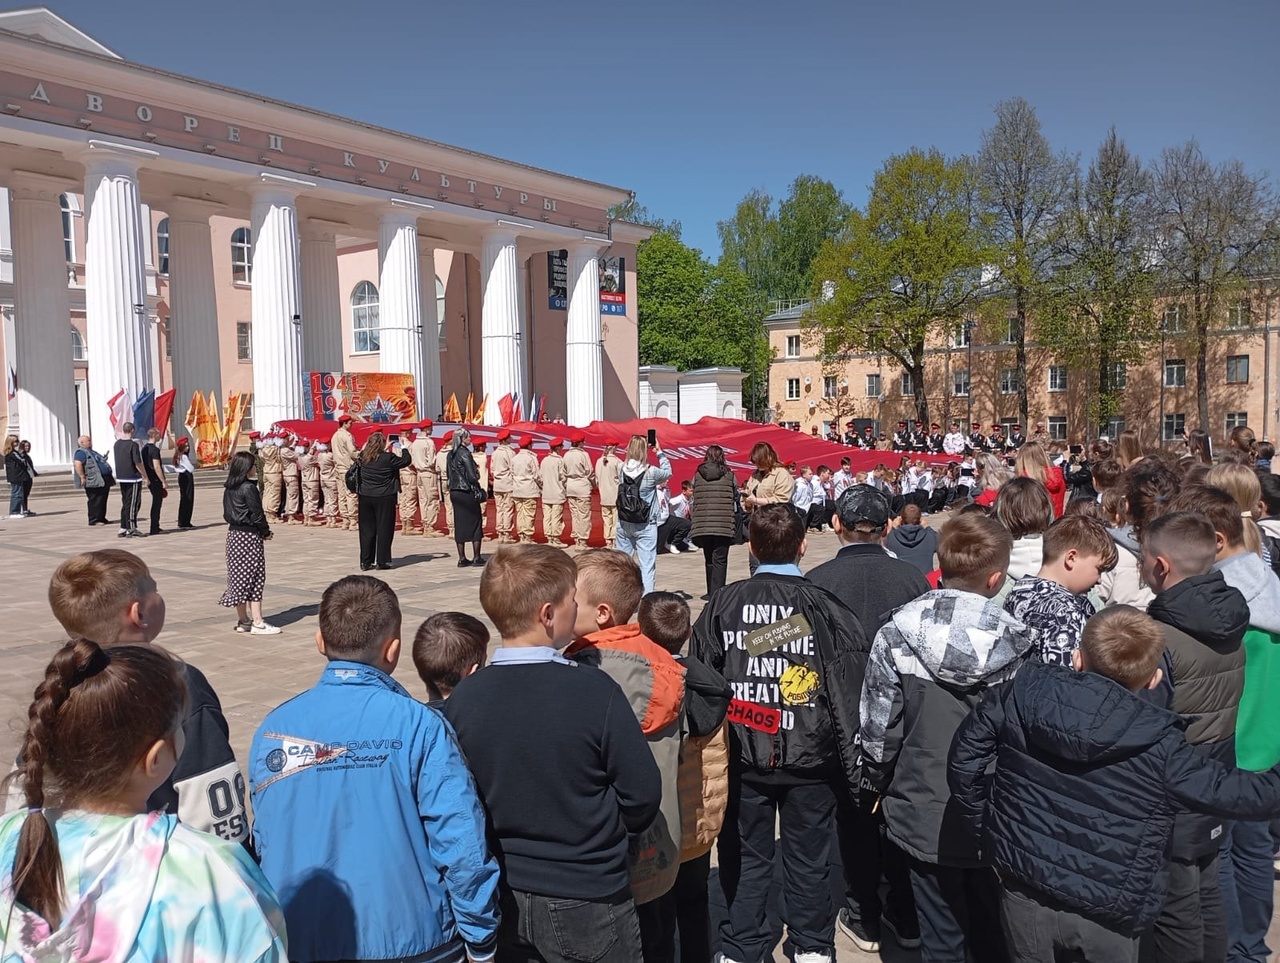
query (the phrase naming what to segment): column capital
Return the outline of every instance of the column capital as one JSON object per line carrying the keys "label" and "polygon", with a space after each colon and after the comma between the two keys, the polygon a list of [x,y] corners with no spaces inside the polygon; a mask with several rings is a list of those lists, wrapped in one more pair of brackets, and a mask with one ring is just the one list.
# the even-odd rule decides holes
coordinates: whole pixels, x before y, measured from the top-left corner
{"label": "column capital", "polygon": [[135,176],[142,164],[157,159],[160,155],[157,151],[126,144],[100,140],[90,140],[86,149],[79,152],[78,158],[86,166],[86,173],[90,176],[100,175],[111,176]]}
{"label": "column capital", "polygon": [[603,242],[595,239],[585,239],[570,245],[568,249],[571,257],[598,258],[603,250],[610,244],[607,240]]}
{"label": "column capital", "polygon": [[299,195],[316,188],[316,182],[270,172],[261,172],[249,183],[249,192],[255,201],[262,199],[270,200],[275,199],[286,200],[291,202]]}
{"label": "column capital", "polygon": [[160,208],[172,222],[190,222],[206,224],[212,216],[222,213],[227,209],[223,203],[181,195],[175,195],[163,203]]}
{"label": "column capital", "polygon": [[35,172],[20,170],[12,170],[3,178],[15,200],[49,200],[57,202],[61,194],[81,189],[82,185],[76,181]]}
{"label": "column capital", "polygon": [[484,246],[494,245],[514,246],[518,237],[518,226],[512,222],[501,221],[496,225],[482,230],[481,235]]}

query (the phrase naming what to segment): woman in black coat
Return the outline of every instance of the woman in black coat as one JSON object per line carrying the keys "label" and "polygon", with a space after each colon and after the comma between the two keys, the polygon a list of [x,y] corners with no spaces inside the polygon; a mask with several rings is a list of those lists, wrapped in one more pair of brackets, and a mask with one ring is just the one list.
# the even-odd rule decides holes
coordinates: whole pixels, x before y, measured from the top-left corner
{"label": "woman in black coat", "polygon": [[703,549],[708,598],[726,583],[728,555],[734,538],[738,500],[736,481],[725,460],[723,449],[718,444],[707,447],[703,462],[694,474],[691,538],[695,545]]}
{"label": "woman in black coat", "polygon": [[264,621],[262,613],[262,602],[266,577],[264,542],[272,537],[257,485],[255,458],[248,451],[234,453],[230,461],[223,496],[224,519],[228,526],[226,549],[227,583],[219,604],[237,609],[236,631],[256,635],[272,635],[281,633],[281,629]]}
{"label": "woman in black coat", "polygon": [[385,436],[382,431],[375,431],[366,441],[358,456],[358,486],[360,565],[362,572],[374,567],[375,561],[378,569],[391,569],[391,546],[394,533],[397,499],[400,485],[399,472],[411,463],[411,455],[406,449],[398,452],[387,451]]}
{"label": "woman in black coat", "polygon": [[[458,567],[483,566],[484,558],[481,554],[484,512],[484,494],[479,484],[479,474],[472,452],[471,438],[467,430],[459,429],[454,432],[453,443],[446,462],[446,482],[453,509],[454,535],[458,557]],[[473,546],[474,558],[469,560],[466,554],[466,545],[469,541]]]}

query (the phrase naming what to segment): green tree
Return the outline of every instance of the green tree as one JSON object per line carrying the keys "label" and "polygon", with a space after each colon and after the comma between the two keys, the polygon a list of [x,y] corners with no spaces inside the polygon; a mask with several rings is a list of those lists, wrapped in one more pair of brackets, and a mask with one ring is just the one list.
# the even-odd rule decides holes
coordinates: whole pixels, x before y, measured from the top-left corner
{"label": "green tree", "polygon": [[[874,179],[866,211],[854,211],[839,239],[825,245],[815,264],[815,303],[807,322],[808,332],[826,363],[854,353],[883,353],[895,358],[912,377],[917,417],[927,425],[930,420],[925,378],[925,348],[928,335],[939,325],[951,330],[985,291],[982,268],[990,256],[984,216],[976,197],[974,165],[965,158],[948,159],[935,149],[911,151],[889,158]],[[822,281],[833,281],[828,293],[822,292]]]}
{"label": "green tree", "polygon": [[782,296],[772,293],[777,287],[775,249],[776,231],[774,225],[773,200],[770,195],[758,189],[753,189],[738,204],[732,217],[717,224],[722,250],[720,263],[737,268],[748,278],[754,289],[767,299]]}
{"label": "green tree", "polygon": [[678,220],[672,220],[668,221],[651,214],[647,206],[641,205],[633,195],[629,200],[613,206],[608,210],[607,215],[610,221],[624,221],[651,227],[668,233],[679,239],[682,234],[682,223]]}
{"label": "green tree", "polygon": [[1063,212],[1055,268],[1046,287],[1038,322],[1042,342],[1071,367],[1092,370],[1088,419],[1101,430],[1121,411],[1123,382],[1116,374],[1115,366],[1139,363],[1154,330],[1153,293],[1156,274],[1150,257],[1152,221],[1151,178],[1112,127],[1083,178],[1076,177]]}
{"label": "green tree", "polygon": [[1029,424],[1027,377],[1027,321],[1040,297],[1061,224],[1061,213],[1079,169],[1074,157],[1053,154],[1034,109],[1025,99],[1015,97],[996,104],[996,125],[983,133],[977,163],[981,191],[990,211],[1000,280],[1012,301],[1017,320],[1015,335],[1017,384],[1022,424]]}
{"label": "green tree", "polygon": [[1199,427],[1209,431],[1207,352],[1210,326],[1218,319],[1225,300],[1245,287],[1250,277],[1272,263],[1280,233],[1275,194],[1266,176],[1248,173],[1240,161],[1232,159],[1215,166],[1205,158],[1197,142],[1192,139],[1181,146],[1165,149],[1153,170],[1157,217],[1157,245],[1166,284],[1191,297]]}

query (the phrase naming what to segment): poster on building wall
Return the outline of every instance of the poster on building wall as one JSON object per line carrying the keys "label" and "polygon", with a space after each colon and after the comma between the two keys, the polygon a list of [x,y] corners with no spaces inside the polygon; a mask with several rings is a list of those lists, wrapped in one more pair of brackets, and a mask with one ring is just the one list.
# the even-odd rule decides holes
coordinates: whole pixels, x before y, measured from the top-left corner
{"label": "poster on building wall", "polygon": [[[600,314],[617,315],[626,315],[626,280],[625,257],[600,257],[599,265]],[[552,310],[567,310],[568,290],[568,250],[548,252],[548,307]]]}
{"label": "poster on building wall", "polygon": [[341,414],[349,414],[355,422],[396,423],[417,420],[416,388],[413,375],[405,373],[366,372],[305,372],[303,378],[304,406],[308,420],[336,420]]}
{"label": "poster on building wall", "polygon": [[568,254],[567,250],[549,251],[547,255],[548,273],[548,308],[552,310],[567,310],[568,276],[568,268],[567,264]]}

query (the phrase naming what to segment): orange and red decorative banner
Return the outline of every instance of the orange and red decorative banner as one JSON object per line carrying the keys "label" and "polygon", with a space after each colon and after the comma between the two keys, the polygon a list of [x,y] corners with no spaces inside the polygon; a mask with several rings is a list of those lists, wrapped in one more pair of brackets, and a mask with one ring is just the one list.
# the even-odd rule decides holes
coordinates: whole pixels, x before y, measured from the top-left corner
{"label": "orange and red decorative banner", "polygon": [[412,375],[404,373],[364,372],[305,372],[304,377],[304,409],[309,420],[335,420],[343,414],[350,415],[354,422],[395,423],[417,420],[416,386]]}

